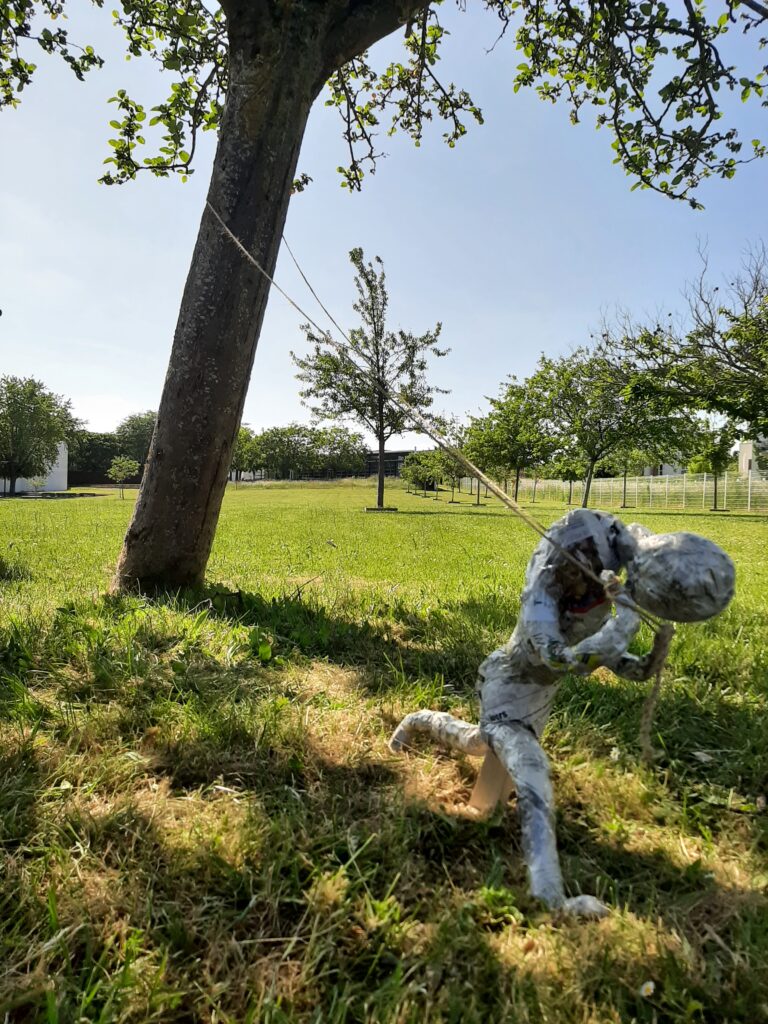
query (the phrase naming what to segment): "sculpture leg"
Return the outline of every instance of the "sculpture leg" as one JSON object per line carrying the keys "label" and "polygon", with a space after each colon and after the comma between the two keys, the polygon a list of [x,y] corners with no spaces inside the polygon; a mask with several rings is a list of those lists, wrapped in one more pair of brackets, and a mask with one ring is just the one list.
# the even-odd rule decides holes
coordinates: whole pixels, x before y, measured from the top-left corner
{"label": "sculpture leg", "polygon": [[547,757],[533,733],[520,722],[489,724],[483,728],[483,734],[513,780],[517,794],[518,810],[521,824],[523,853],[528,868],[531,894],[546,903],[548,907],[584,917],[600,917],[607,913],[607,908],[593,896],[565,897],[563,882],[556,842],[554,798]]}
{"label": "sculpture leg", "polygon": [[482,756],[488,752],[488,744],[482,736],[480,727],[462,721],[447,713],[428,710],[422,710],[408,715],[402,720],[389,741],[389,747],[394,752],[400,752],[409,745],[415,734],[427,734],[443,747],[452,750],[457,750],[475,756]]}

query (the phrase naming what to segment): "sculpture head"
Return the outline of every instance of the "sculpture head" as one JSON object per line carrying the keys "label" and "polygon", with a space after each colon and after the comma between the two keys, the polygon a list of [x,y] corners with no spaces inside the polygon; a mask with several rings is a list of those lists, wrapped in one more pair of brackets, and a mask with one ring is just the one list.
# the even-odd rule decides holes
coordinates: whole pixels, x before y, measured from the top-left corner
{"label": "sculpture head", "polygon": [[735,570],[732,560],[720,547],[704,537],[688,532],[653,534],[633,523],[628,528],[635,541],[634,552],[627,566],[627,590],[642,608],[664,619],[681,622],[690,622],[706,620],[723,611],[732,599],[735,585]]}

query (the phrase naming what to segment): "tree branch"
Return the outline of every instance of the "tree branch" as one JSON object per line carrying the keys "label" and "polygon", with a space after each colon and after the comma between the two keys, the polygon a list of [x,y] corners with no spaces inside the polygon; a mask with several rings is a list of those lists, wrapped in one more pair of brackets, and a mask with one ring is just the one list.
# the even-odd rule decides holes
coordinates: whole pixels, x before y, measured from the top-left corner
{"label": "tree branch", "polygon": [[376,42],[393,32],[412,19],[420,11],[429,6],[430,0],[354,0],[350,0],[347,6],[347,13],[335,28],[330,30],[325,48],[325,63],[330,73],[367,49]]}

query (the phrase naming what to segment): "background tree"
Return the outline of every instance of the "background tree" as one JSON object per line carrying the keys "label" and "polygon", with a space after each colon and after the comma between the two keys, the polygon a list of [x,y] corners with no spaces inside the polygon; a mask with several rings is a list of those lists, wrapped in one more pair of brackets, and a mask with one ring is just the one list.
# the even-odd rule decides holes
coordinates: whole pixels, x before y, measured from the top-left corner
{"label": "background tree", "polygon": [[362,435],[341,426],[330,426],[315,431],[321,475],[334,477],[357,476],[364,474],[367,454],[367,446]]}
{"label": "background tree", "polygon": [[250,450],[254,435],[248,427],[242,426],[239,429],[236,441],[233,450],[230,472],[234,474],[235,481],[240,480],[243,472],[248,469],[249,456]]}
{"label": "background tree", "polygon": [[70,436],[78,425],[71,413],[71,402],[47,390],[41,382],[31,378],[21,378],[14,376],[2,376],[0,380],[0,467],[3,477],[9,481],[9,495],[15,495],[17,480],[22,477],[46,476],[56,460],[59,444]]}
{"label": "background tree", "polygon": [[117,438],[113,432],[94,432],[86,430],[76,430],[72,435],[69,442],[68,465],[71,481],[74,477],[78,483],[102,483],[108,478],[107,474],[113,459],[120,453],[120,446]]}
{"label": "background tree", "polygon": [[437,346],[442,324],[420,336],[401,330],[394,332],[387,330],[387,313],[389,302],[383,263],[377,256],[374,263],[365,263],[362,249],[356,248],[350,251],[350,260],[356,272],[354,280],[359,297],[353,306],[363,324],[349,331],[349,356],[342,355],[308,324],[301,326],[313,350],[306,358],[291,354],[298,369],[297,377],[305,386],[301,394],[318,419],[352,419],[370,431],[377,440],[379,459],[377,497],[377,508],[384,508],[385,449],[386,441],[409,426],[408,417],[393,406],[387,399],[393,396],[422,412],[431,406],[435,393],[447,393],[427,383],[426,374],[428,355],[440,357],[448,353]]}
{"label": "background tree", "polygon": [[[483,472],[498,477],[503,476],[505,471],[501,461],[500,449],[493,428],[493,422],[490,416],[472,417],[466,429],[463,448],[466,455],[474,465]],[[479,505],[480,499],[480,482],[478,478],[477,483],[476,500]]]}
{"label": "background tree", "polygon": [[613,346],[637,366],[632,386],[637,397],[660,396],[679,406],[684,405],[720,414],[743,425],[744,431],[753,438],[768,434],[768,253],[762,244],[747,254],[741,270],[724,290],[708,281],[706,259],[699,279],[688,287],[688,327],[680,330],[670,314],[664,324],[633,325],[627,317],[617,331],[605,330]]}
{"label": "background tree", "polygon": [[[465,466],[459,459],[448,451],[438,448],[432,453],[433,457],[432,463],[438,480],[451,487],[451,502],[455,501],[455,490],[467,473]],[[442,436],[453,449],[460,450],[464,448],[466,440],[466,428],[460,423],[456,417],[441,417],[437,422]]]}
{"label": "background tree", "polygon": [[514,499],[518,498],[520,477],[524,469],[532,469],[543,464],[552,454],[553,449],[551,441],[541,428],[538,409],[535,402],[531,401],[527,386],[519,384],[514,377],[502,387],[499,397],[491,400],[491,411],[488,418],[489,443],[495,447],[499,466],[503,468],[504,476],[514,472]]}
{"label": "background tree", "polygon": [[575,482],[585,478],[585,467],[583,462],[569,453],[554,453],[541,465],[539,470],[542,477],[546,479],[553,479],[568,482],[568,488],[567,505],[573,504],[573,486]]}
{"label": "background tree", "polygon": [[587,507],[594,473],[599,464],[610,457],[616,458],[628,444],[667,453],[664,458],[681,451],[691,421],[684,413],[671,410],[667,403],[633,397],[628,388],[631,370],[627,365],[612,360],[603,352],[579,348],[568,356],[553,360],[542,356],[537,370],[527,382],[526,387],[544,434],[553,444],[553,454],[571,464],[584,466],[583,507]]}
{"label": "background tree", "polygon": [[436,465],[432,451],[416,451],[408,454],[405,458],[401,471],[401,477],[414,487],[422,489],[425,496],[427,489],[436,485],[435,473]]}
{"label": "background tree", "polygon": [[118,426],[115,431],[115,436],[121,453],[138,462],[140,467],[145,467],[157,418],[157,413],[148,410],[144,412],[132,414],[125,418]]}
{"label": "background tree", "polygon": [[595,468],[600,461],[621,443],[630,426],[628,404],[617,386],[608,361],[580,348],[570,355],[554,360],[541,356],[537,370],[527,382],[526,386],[543,431],[553,442],[553,453],[573,464],[581,463],[584,467],[584,485],[582,506],[587,507]]}
{"label": "background tree", "polygon": [[[355,189],[377,155],[375,132],[384,118],[419,142],[425,122],[447,120],[446,140],[451,147],[466,132],[465,119],[483,117],[466,92],[438,78],[438,58],[447,34],[438,20],[439,4],[423,0],[336,0],[282,4],[228,0],[211,9],[198,0],[182,5],[150,0],[124,5],[115,14],[131,57],[150,56],[174,78],[168,98],[154,105],[149,123],[143,106],[121,89],[114,98],[117,114],[106,183],[130,180],[143,170],[162,176],[191,173],[198,131],[219,130],[219,141],[208,198],[183,298],[148,468],[118,564],[116,585],[193,583],[201,580],[212,542],[268,293],[268,279],[254,272],[221,228],[220,216],[269,275],[273,273],[302,139],[311,105],[327,81],[351,155],[343,183]],[[485,7],[499,17],[503,36],[515,18],[514,39],[524,58],[515,75],[515,89],[533,85],[545,100],[566,99],[575,122],[587,104],[596,106],[598,123],[613,132],[616,158],[638,185],[694,202],[692,191],[705,176],[731,177],[743,156],[735,130],[723,127],[721,97],[733,91],[762,100],[763,63],[759,51],[768,8],[761,0],[723,0],[705,11],[703,4],[686,1],[683,7],[638,0],[577,2],[573,0],[484,0]],[[0,45],[0,103],[14,106],[34,75],[33,53],[47,52],[62,58],[79,78],[102,62],[91,46],[74,46],[61,19],[67,0],[11,0],[5,3]],[[744,29],[755,44],[755,66],[737,70],[720,56],[721,36]],[[367,53],[368,47],[405,24],[404,57],[376,70]],[[748,156],[765,153],[756,140]]]}
{"label": "background tree", "polygon": [[278,479],[286,479],[303,474],[308,462],[306,455],[307,443],[307,428],[298,424],[292,424],[285,427],[268,428],[257,435],[261,466],[270,477]]}
{"label": "background tree", "polygon": [[604,461],[601,467],[610,476],[622,476],[622,508],[627,507],[628,476],[631,474],[637,476],[644,474],[646,468],[655,466],[670,459],[669,449],[641,449],[634,442],[634,437],[628,437],[625,443],[619,446],[608,459]]}
{"label": "background tree", "polygon": [[713,511],[718,510],[718,482],[720,475],[726,471],[733,458],[733,449],[739,434],[738,427],[731,421],[717,422],[712,419],[700,421],[697,435],[694,441],[695,453],[689,464],[689,471],[699,473],[711,473],[713,478]]}
{"label": "background tree", "polygon": [[138,475],[140,468],[138,461],[130,458],[127,456],[121,455],[114,458],[107,472],[109,479],[118,484],[120,492],[120,498],[124,499],[124,484],[130,477]]}

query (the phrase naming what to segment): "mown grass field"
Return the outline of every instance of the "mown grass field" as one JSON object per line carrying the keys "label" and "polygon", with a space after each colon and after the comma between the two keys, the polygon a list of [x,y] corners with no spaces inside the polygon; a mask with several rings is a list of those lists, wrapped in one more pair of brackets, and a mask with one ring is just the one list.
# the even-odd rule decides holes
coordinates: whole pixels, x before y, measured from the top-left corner
{"label": "mown grass field", "polygon": [[[637,737],[644,688],[603,675],[565,681],[546,738],[556,784],[563,865],[569,890],[596,893],[615,908],[605,921],[586,923],[554,919],[528,898],[513,804],[486,823],[472,820],[464,810],[478,764],[424,747],[403,758],[389,754],[385,740],[401,714],[426,705],[473,717],[472,684],[477,663],[511,631],[534,534],[491,500],[481,509],[391,492],[398,514],[366,515],[373,489],[340,485],[244,487],[228,492],[204,593],[113,600],[104,594],[132,505],[115,494],[72,500],[5,500],[0,510],[0,1021],[496,1022],[768,1021],[768,735],[768,521],[762,517],[639,515],[654,530],[693,528],[722,544],[738,562],[738,597],[719,621],[678,631],[656,720],[661,759],[652,770],[641,765]],[[536,506],[544,522],[564,511]]]}

